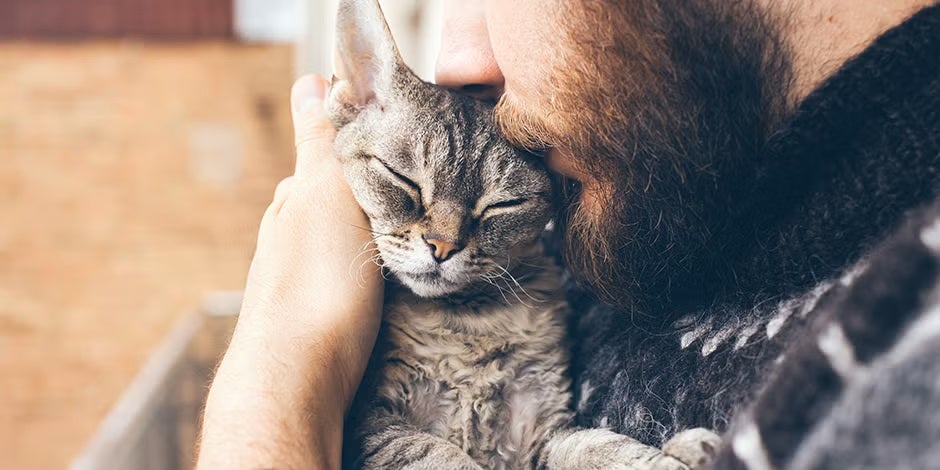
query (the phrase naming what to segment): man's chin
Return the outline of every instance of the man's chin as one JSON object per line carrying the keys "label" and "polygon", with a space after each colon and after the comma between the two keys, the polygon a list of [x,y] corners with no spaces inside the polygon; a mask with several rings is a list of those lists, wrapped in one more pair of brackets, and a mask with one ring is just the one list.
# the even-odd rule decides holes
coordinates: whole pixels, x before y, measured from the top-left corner
{"label": "man's chin", "polygon": [[614,229],[618,220],[615,200],[604,204],[596,204],[596,199],[580,185],[566,186],[565,202],[556,218],[557,225],[554,230],[555,244],[562,252],[566,269],[578,283],[603,302],[611,306],[620,307],[630,303],[626,300],[632,283],[627,271],[631,265],[628,259],[622,259],[614,248],[630,244],[622,232]]}

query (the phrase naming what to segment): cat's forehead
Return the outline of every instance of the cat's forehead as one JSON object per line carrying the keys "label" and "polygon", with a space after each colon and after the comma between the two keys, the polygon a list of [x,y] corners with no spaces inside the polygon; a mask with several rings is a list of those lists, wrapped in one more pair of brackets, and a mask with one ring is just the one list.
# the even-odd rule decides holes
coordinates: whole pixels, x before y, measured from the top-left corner
{"label": "cat's forehead", "polygon": [[491,109],[468,98],[442,91],[399,102],[382,110],[383,132],[378,137],[386,151],[396,152],[398,157],[413,157],[413,164],[421,167],[445,170],[461,167],[482,171],[487,170],[486,161],[495,158],[511,158],[509,147],[499,136],[490,116]]}
{"label": "cat's forehead", "polygon": [[498,191],[509,185],[517,185],[519,191],[541,190],[531,187],[544,185],[544,171],[533,164],[531,157],[511,147],[501,136],[492,118],[492,106],[426,83],[422,86],[399,94],[398,99],[373,106],[361,114],[355,123],[359,151],[376,156],[434,190],[435,195],[470,201],[486,192]]}
{"label": "cat's forehead", "polygon": [[441,113],[429,126],[416,135],[420,138],[413,142],[415,164],[433,175],[436,180],[445,181],[474,190],[481,190],[493,185],[501,183],[504,177],[535,171],[522,154],[505,142],[492,124],[483,116],[479,116]]}

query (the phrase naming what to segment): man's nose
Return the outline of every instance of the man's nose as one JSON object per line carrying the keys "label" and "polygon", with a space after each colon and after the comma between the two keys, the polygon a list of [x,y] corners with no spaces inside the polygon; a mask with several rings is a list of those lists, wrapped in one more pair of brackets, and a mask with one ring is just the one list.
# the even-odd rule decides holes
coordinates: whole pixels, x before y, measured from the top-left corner
{"label": "man's nose", "polygon": [[445,237],[435,234],[429,234],[421,236],[429,248],[435,261],[441,263],[447,260],[460,250],[463,247],[454,242],[443,239]]}
{"label": "man's nose", "polygon": [[437,59],[435,75],[437,84],[462,91],[477,98],[496,100],[503,93],[504,78],[495,60],[491,46],[485,13],[485,2],[481,0],[446,0],[440,52]]}

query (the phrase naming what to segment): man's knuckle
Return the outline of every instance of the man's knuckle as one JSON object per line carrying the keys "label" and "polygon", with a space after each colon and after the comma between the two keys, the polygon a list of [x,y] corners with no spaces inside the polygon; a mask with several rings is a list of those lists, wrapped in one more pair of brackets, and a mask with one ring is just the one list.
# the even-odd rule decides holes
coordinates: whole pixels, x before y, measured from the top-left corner
{"label": "man's knuckle", "polygon": [[275,197],[283,196],[292,188],[293,184],[293,175],[280,181],[277,185],[275,189]]}

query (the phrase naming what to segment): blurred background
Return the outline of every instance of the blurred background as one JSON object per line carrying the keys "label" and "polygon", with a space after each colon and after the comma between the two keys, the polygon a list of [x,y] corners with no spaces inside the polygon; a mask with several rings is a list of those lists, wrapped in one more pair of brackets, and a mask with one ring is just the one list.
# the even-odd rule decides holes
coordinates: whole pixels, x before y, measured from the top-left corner
{"label": "blurred background", "polygon": [[[189,464],[198,411],[215,360],[224,345],[252,252],[258,223],[278,181],[292,172],[293,152],[288,93],[294,77],[310,71],[330,75],[335,0],[0,0],[0,469],[79,468],[184,468]],[[439,0],[387,0],[382,3],[406,61],[423,77],[431,78],[439,37]]]}

